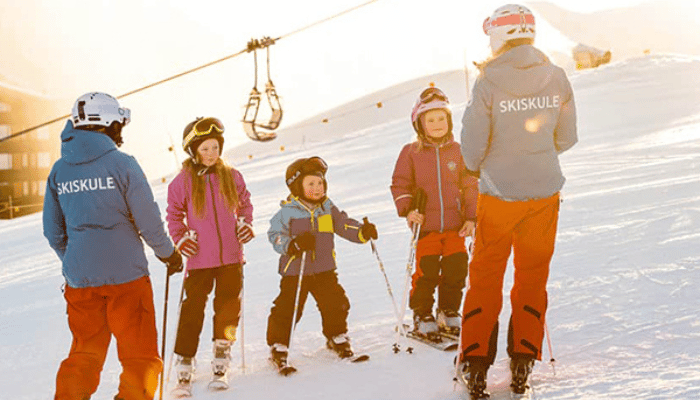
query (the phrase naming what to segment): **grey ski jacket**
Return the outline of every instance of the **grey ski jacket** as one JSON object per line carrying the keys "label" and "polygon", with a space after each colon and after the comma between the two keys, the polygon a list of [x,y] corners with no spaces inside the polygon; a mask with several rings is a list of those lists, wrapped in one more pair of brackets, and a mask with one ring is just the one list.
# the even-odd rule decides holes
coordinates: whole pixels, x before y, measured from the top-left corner
{"label": "grey ski jacket", "polygon": [[476,80],[471,100],[466,109],[462,120],[461,143],[462,153],[468,170],[480,173],[479,192],[510,201],[521,201],[548,197],[560,191],[565,181],[559,162],[558,155],[572,147],[577,141],[575,102],[572,89],[564,71],[551,63],[543,53],[531,45],[522,45],[513,48],[482,66],[481,73]]}

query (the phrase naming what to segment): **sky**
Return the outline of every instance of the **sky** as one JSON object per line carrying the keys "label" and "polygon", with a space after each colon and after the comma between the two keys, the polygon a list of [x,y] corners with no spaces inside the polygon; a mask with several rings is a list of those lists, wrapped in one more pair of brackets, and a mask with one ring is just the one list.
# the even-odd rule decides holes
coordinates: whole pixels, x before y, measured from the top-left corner
{"label": "sky", "polygon": [[[294,2],[266,0],[253,2],[120,0],[46,2],[41,0],[0,3],[0,51],[7,56],[0,68],[1,76],[59,99],[68,113],[76,97],[90,91],[103,91],[117,96],[242,50],[251,38],[284,36],[271,50],[271,77],[282,100],[284,112],[282,128],[329,108],[410,79],[446,70],[461,69],[488,56],[488,41],[481,29],[483,19],[504,2],[492,0],[476,2],[445,0],[426,1],[381,0],[333,20],[286,37],[301,28],[365,2],[361,0],[299,0]],[[254,84],[253,57],[248,53],[123,99],[123,105],[132,109],[132,124],[125,132],[124,150],[143,160],[149,179],[168,173],[177,164],[167,148],[180,142],[183,127],[196,116],[217,115],[228,128],[227,148],[247,140],[239,124],[250,91]],[[631,0],[586,1],[561,1],[552,3],[578,11],[587,12],[641,3]],[[263,52],[258,54],[259,66],[258,89],[267,81]],[[537,39],[540,46],[560,35],[541,32]],[[560,43],[549,47],[564,48]]]}

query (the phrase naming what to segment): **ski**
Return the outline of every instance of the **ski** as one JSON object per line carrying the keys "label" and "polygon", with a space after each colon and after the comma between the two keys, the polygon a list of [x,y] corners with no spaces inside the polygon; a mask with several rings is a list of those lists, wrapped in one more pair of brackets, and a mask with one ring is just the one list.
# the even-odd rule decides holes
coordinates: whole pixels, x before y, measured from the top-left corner
{"label": "ski", "polygon": [[419,334],[414,331],[408,331],[405,336],[407,337],[420,342],[428,345],[438,350],[443,351],[453,351],[457,350],[458,346],[458,342],[454,340],[440,336],[432,338],[425,336]]}
{"label": "ski", "polygon": [[370,358],[369,354],[356,354],[352,356],[347,358],[348,361],[352,363],[358,363],[368,361]]}
{"label": "ski", "polygon": [[328,343],[327,347],[331,352],[338,356],[341,360],[345,360],[352,363],[356,363],[368,361],[371,357],[369,355],[364,353],[360,354],[356,354],[350,349],[341,350],[334,348]]}
{"label": "ski", "polygon": [[453,331],[448,331],[441,329],[439,331],[439,335],[443,338],[450,340],[459,341],[460,339],[460,334],[459,330]]}
{"label": "ski", "polygon": [[521,394],[510,391],[510,399],[513,400],[531,400],[535,399],[532,389],[528,388],[525,392]]}
{"label": "ski", "polygon": [[[428,345],[440,351],[453,351],[458,349],[458,336],[453,337],[445,335],[441,332],[437,335],[433,337],[429,337],[419,334],[408,325],[404,323],[404,329],[407,337]],[[412,352],[412,348],[410,348],[409,354]]]}

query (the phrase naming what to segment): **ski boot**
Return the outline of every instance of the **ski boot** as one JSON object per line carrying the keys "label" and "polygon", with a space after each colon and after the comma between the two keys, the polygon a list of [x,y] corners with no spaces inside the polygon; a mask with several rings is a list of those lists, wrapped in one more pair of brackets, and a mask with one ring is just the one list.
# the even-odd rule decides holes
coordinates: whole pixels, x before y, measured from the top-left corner
{"label": "ski boot", "polygon": [[275,343],[270,347],[271,353],[271,360],[275,365],[279,366],[282,364],[287,364],[288,350],[287,346],[279,343]]}
{"label": "ski boot", "polygon": [[440,341],[440,337],[439,333],[438,326],[432,313],[425,314],[421,314],[415,313],[413,318],[414,320],[414,332],[419,335],[427,338],[434,341]]}
{"label": "ski boot", "polygon": [[275,343],[270,347],[271,353],[270,359],[277,369],[280,374],[285,376],[297,371],[296,369],[288,363],[288,348],[286,345],[279,343]]}
{"label": "ski boot", "polygon": [[470,400],[485,399],[490,398],[490,394],[486,391],[487,385],[487,372],[488,368],[481,363],[476,363],[462,362],[458,369],[460,374],[459,379],[466,387],[470,396]]}
{"label": "ski boot", "polygon": [[530,357],[516,356],[510,359],[511,381],[510,387],[513,393],[519,395],[526,394],[530,387],[528,381],[534,365],[534,359]]}
{"label": "ski boot", "polygon": [[354,354],[352,350],[349,338],[347,334],[343,333],[327,340],[327,347],[337,353],[339,357],[344,359],[352,357]]}
{"label": "ski boot", "polygon": [[189,384],[194,380],[195,366],[195,362],[193,357],[187,357],[178,355],[175,368],[178,383],[182,383]]}
{"label": "ski boot", "polygon": [[213,376],[209,386],[210,389],[224,389],[228,388],[228,372],[230,365],[231,354],[230,354],[232,341],[224,339],[215,339],[213,346],[214,357],[211,363]]}
{"label": "ski boot", "polygon": [[175,397],[190,397],[192,393],[191,390],[194,379],[195,365],[194,357],[187,357],[178,355],[175,367],[175,370],[177,382],[176,386],[170,393]]}
{"label": "ski boot", "polygon": [[455,336],[459,335],[461,327],[461,317],[459,313],[453,310],[437,310],[437,324],[439,328],[440,332],[448,333],[448,335]]}

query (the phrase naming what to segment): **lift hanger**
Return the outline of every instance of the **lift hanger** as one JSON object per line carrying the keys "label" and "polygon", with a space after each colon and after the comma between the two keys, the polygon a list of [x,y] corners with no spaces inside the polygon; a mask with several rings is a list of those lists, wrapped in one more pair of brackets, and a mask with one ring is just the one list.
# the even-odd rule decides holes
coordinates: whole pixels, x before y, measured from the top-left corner
{"label": "lift hanger", "polygon": [[[254,52],[255,74],[255,82],[248,99],[243,120],[243,127],[245,132],[252,140],[264,142],[275,139],[277,135],[274,131],[279,127],[283,113],[278,95],[274,85],[270,77],[270,53],[269,46],[274,44],[275,40],[268,37],[264,37],[260,40],[256,39],[252,39],[248,43],[247,52]],[[267,52],[267,72],[268,80],[265,86],[265,94],[271,110],[271,115],[268,123],[261,123],[257,122],[257,117],[261,101],[261,93],[257,88],[258,74],[257,49],[265,48]]]}

